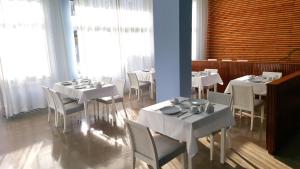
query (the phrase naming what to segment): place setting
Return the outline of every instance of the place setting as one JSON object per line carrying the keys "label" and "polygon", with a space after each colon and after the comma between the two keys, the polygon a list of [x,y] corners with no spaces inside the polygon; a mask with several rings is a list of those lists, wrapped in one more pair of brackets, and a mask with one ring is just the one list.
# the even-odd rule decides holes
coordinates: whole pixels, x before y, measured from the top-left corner
{"label": "place setting", "polygon": [[171,100],[172,105],[166,106],[159,109],[162,113],[163,114],[172,116],[180,119],[183,120],[190,117],[194,115],[200,114],[205,112],[208,113],[214,112],[214,104],[209,103],[209,101],[208,100],[200,99],[191,99],[185,98],[187,99],[178,98],[174,98],[176,99]]}

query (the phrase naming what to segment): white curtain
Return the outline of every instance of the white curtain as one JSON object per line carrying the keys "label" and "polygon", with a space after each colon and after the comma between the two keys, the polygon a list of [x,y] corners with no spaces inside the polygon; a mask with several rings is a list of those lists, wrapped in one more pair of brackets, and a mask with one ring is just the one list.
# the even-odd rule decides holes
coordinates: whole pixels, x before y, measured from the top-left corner
{"label": "white curtain", "polygon": [[110,76],[114,78],[122,78],[126,77],[126,72],[140,69],[153,67],[154,63],[153,34],[152,0],[79,0],[75,0],[75,23],[78,34],[79,66],[80,73],[84,76],[86,76],[97,79],[103,76]]}
{"label": "white curtain", "polygon": [[[51,86],[55,80],[67,79],[69,75],[68,70],[64,70],[63,67],[67,64],[65,58],[66,53],[64,49],[58,50],[56,43],[58,41],[55,37],[55,33],[59,32],[59,27],[63,23],[56,22],[56,23],[46,21],[45,18],[49,18],[49,12],[55,6],[59,8],[58,0],[0,0],[0,85],[1,89],[0,98],[0,104],[1,112],[8,118],[21,112],[25,112],[37,108],[45,107],[46,103],[42,92],[41,85],[46,85]],[[59,26],[53,31],[53,24]],[[59,18],[51,17],[54,19],[59,20]]]}
{"label": "white curtain", "polygon": [[202,60],[207,58],[206,54],[207,36],[208,13],[208,0],[193,0],[192,13],[192,60]]}

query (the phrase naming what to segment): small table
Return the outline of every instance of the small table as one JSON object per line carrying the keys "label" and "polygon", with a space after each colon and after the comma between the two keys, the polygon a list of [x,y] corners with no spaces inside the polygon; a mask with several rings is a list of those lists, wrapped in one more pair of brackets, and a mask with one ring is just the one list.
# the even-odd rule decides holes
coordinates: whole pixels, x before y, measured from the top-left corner
{"label": "small table", "polygon": [[193,72],[192,75],[192,87],[194,87],[198,88],[199,92],[198,93],[198,97],[201,98],[201,93],[203,90],[204,86],[209,86],[214,85],[214,90],[216,93],[217,89],[217,84],[219,84],[223,85],[223,82],[219,74],[217,73],[210,73],[210,74],[206,72]]}
{"label": "small table", "polygon": [[[168,115],[164,114],[159,110],[162,108],[173,104],[169,101],[165,101],[142,109],[139,111],[139,115],[137,119],[137,122],[148,127],[152,130],[160,133],[170,137],[177,140],[186,142],[187,147],[187,151],[189,159],[189,169],[192,165],[192,157],[196,155],[198,151],[197,140],[199,138],[207,136],[216,131],[221,130],[221,155],[220,159],[221,163],[224,163],[225,149],[225,142],[226,128],[235,124],[234,118],[231,111],[229,107],[225,105],[217,104],[214,105],[215,111],[214,113],[209,114],[205,112],[198,114],[193,114],[189,112],[179,117],[175,115]],[[184,98],[180,97],[180,101],[189,99],[188,98]]]}
{"label": "small table", "polygon": [[154,92],[155,78],[155,71],[151,70],[147,71],[149,70],[138,70],[133,72],[136,73],[137,77],[139,81],[143,81],[150,82],[150,86],[151,84],[150,88],[151,92],[150,90],[150,96],[153,100],[154,96]]}
{"label": "small table", "polygon": [[[80,89],[78,89],[74,88],[74,85],[64,85],[60,82],[59,82],[54,85],[54,90],[70,98],[77,99],[79,104],[82,103],[84,104],[85,116],[86,122],[89,129],[89,124],[90,124],[88,116],[88,101],[90,100],[99,98],[104,97],[111,97],[115,96],[119,94],[115,85],[111,84],[107,84],[102,86],[102,88],[92,88],[88,87]],[[113,105],[114,103],[114,99],[112,99],[113,101]]]}
{"label": "small table", "polygon": [[249,79],[251,79],[251,75],[247,75],[236,79],[231,80],[228,84],[224,92],[225,93],[231,93],[232,87],[230,86],[235,85],[252,86],[254,94],[261,96],[265,96],[267,93],[267,83],[272,82],[268,80],[264,80],[260,82],[254,82]]}

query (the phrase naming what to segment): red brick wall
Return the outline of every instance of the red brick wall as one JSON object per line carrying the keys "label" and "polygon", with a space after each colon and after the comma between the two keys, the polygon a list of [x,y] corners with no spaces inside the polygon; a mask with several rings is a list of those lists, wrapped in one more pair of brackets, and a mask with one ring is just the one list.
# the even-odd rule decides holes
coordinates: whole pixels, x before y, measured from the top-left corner
{"label": "red brick wall", "polygon": [[283,61],[300,63],[300,51],[295,52],[289,59],[285,59],[290,51],[296,48],[300,48],[300,0],[209,0],[208,37],[207,41],[208,45],[207,50],[207,54],[209,58],[216,58],[220,59],[224,58],[239,59],[247,59],[251,61],[267,61],[276,62]]}

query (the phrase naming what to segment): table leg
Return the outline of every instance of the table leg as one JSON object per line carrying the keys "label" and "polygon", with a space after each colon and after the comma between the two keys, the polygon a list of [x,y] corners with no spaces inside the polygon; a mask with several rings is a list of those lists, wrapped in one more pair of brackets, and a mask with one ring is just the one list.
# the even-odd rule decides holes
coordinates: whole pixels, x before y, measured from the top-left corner
{"label": "table leg", "polygon": [[193,169],[192,157],[190,156],[189,155],[187,160],[188,162],[187,166],[188,164],[188,169]]}
{"label": "table leg", "polygon": [[111,111],[113,118],[113,123],[116,123],[116,106],[114,97],[112,95],[112,106]]}
{"label": "table leg", "polygon": [[214,92],[217,92],[217,84],[214,84]]}
{"label": "table leg", "polygon": [[153,82],[151,82],[150,87],[150,96],[152,100],[154,97],[154,86]]}
{"label": "table leg", "polygon": [[221,148],[220,155],[220,163],[223,164],[224,164],[225,154],[225,145],[226,137],[225,139],[226,135],[226,128],[222,128],[221,131],[221,146],[220,150]]}
{"label": "table leg", "polygon": [[84,103],[84,108],[85,116],[86,124],[89,129],[90,126],[89,120],[88,109],[88,103],[86,100]]}
{"label": "table leg", "polygon": [[214,146],[214,135],[213,132],[210,136],[210,159],[212,162],[213,158]]}
{"label": "table leg", "polygon": [[185,153],[183,153],[181,157],[182,169],[188,169],[188,155],[186,151]]}

